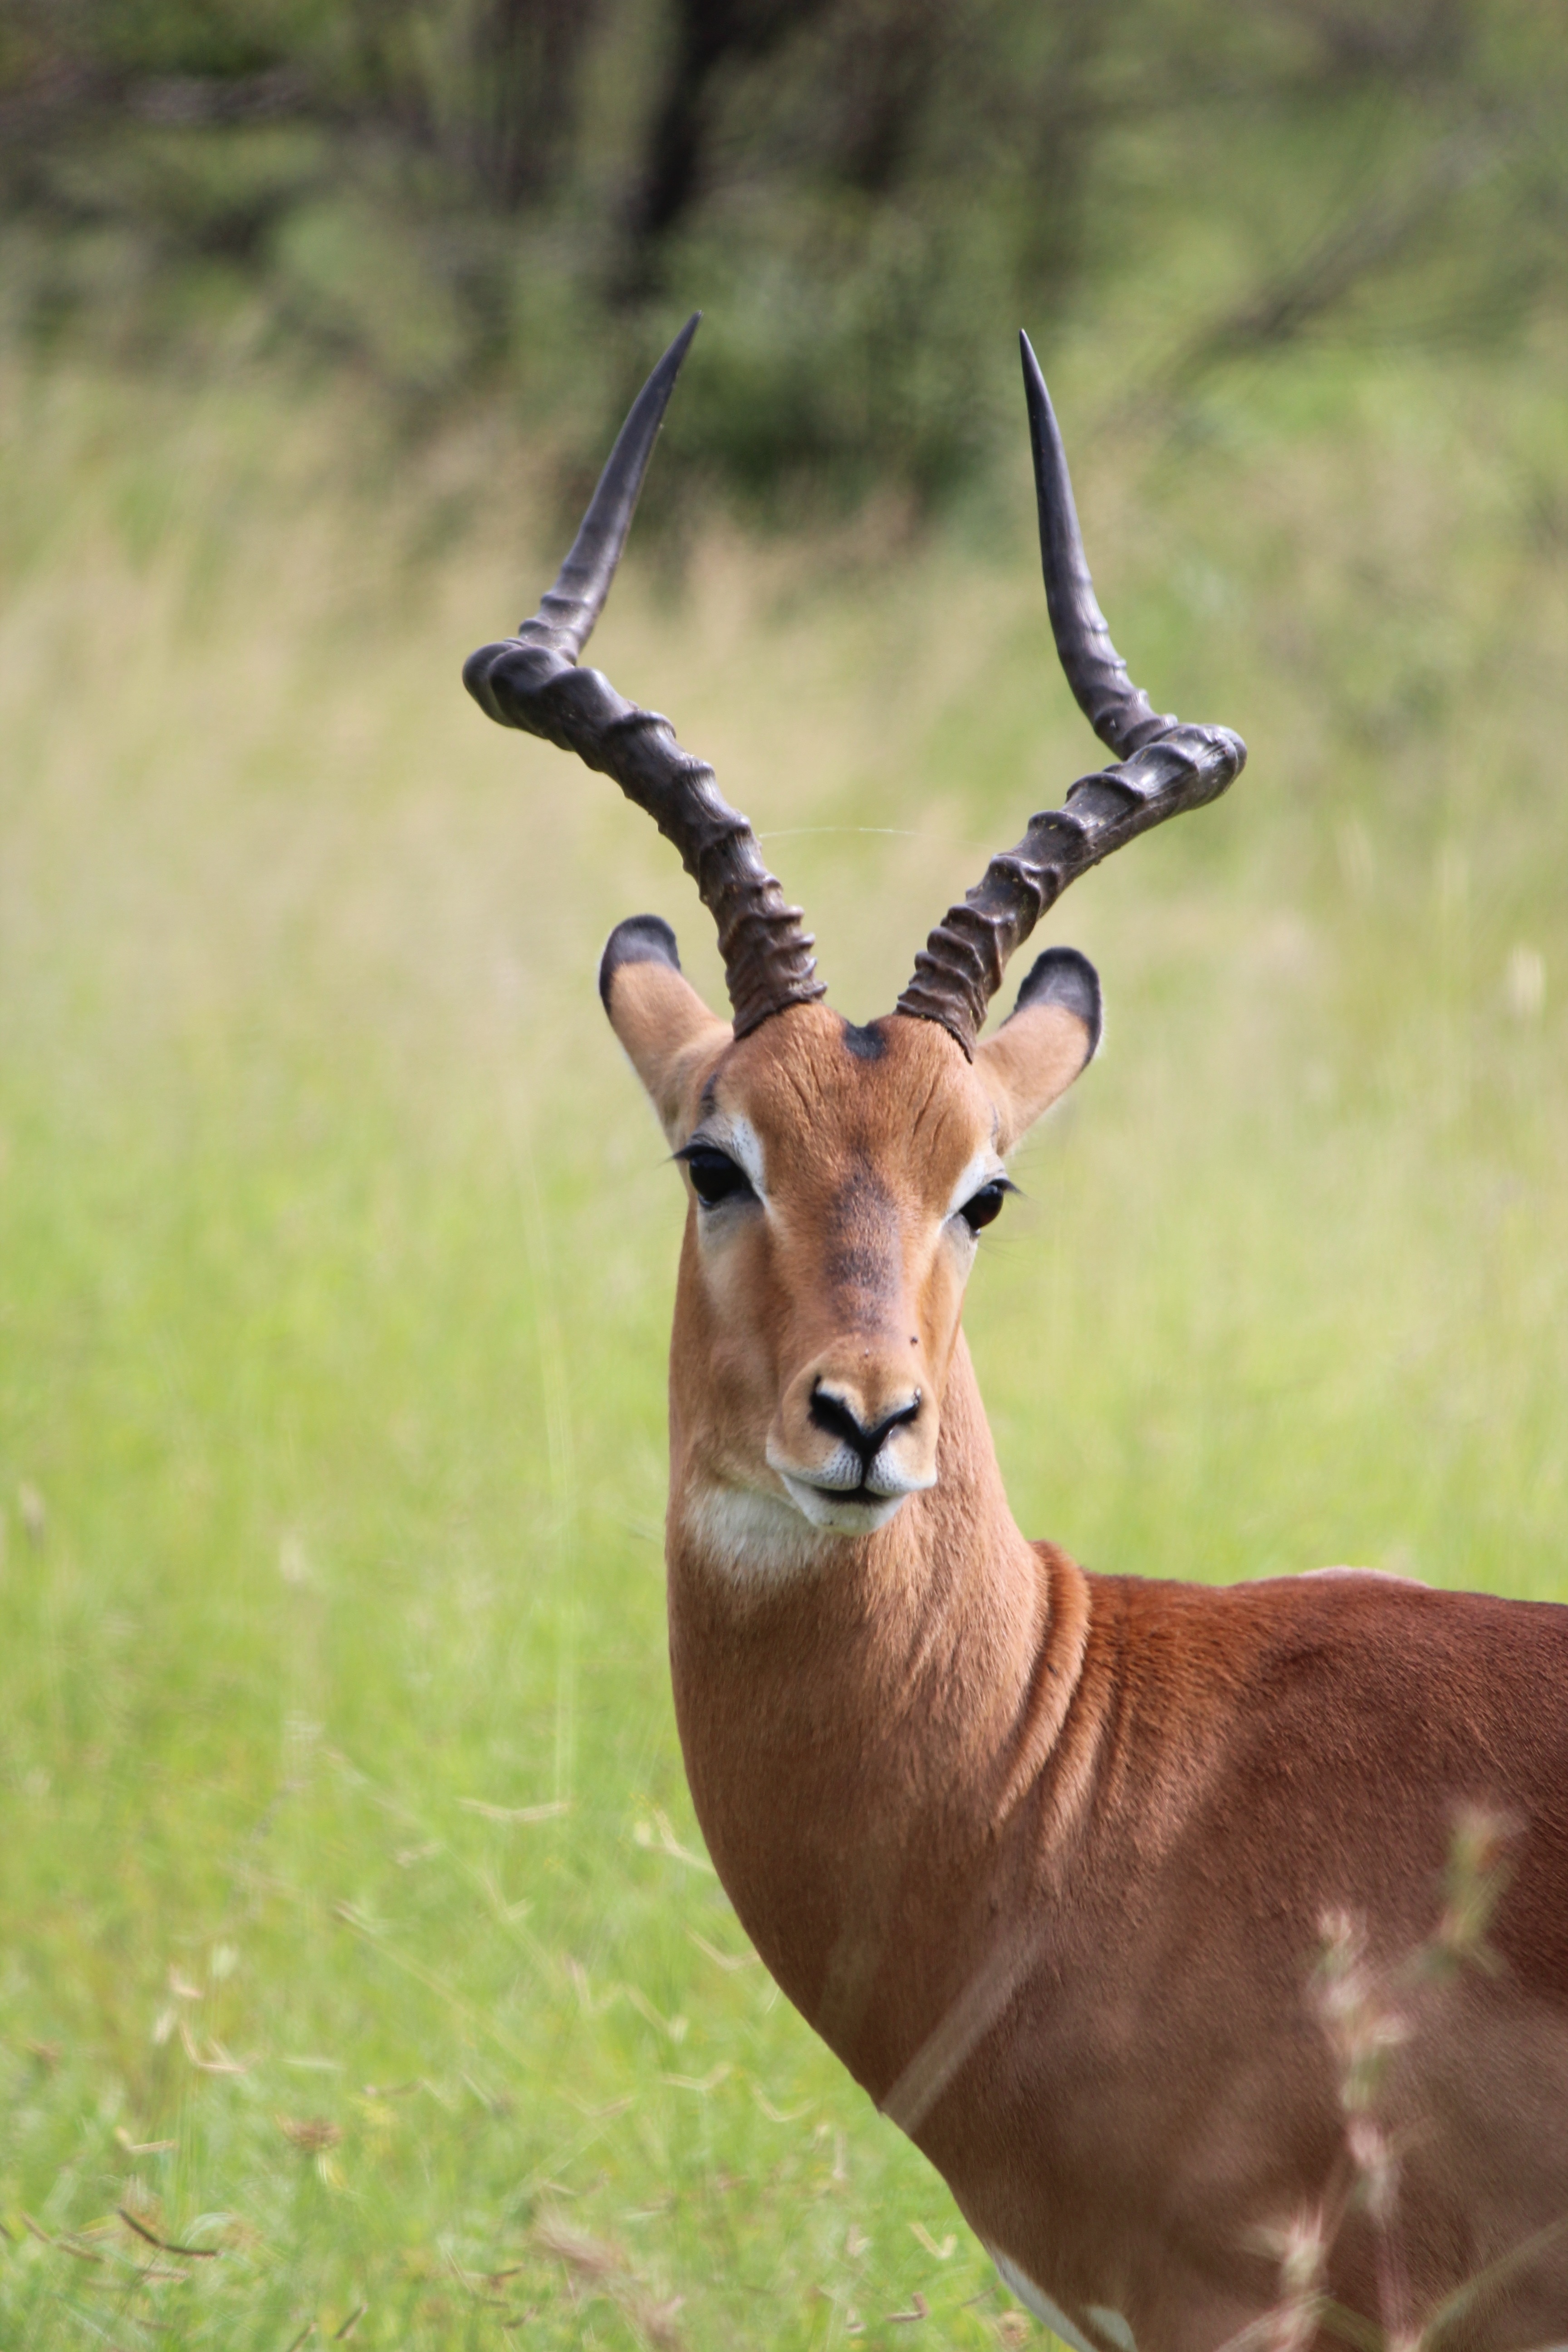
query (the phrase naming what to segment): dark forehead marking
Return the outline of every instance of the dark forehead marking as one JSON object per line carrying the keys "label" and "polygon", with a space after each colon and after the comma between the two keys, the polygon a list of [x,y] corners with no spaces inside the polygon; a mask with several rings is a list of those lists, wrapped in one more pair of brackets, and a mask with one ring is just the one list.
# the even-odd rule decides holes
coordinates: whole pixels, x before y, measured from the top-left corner
{"label": "dark forehead marking", "polygon": [[705,1118],[712,1114],[717,1107],[716,1072],[710,1075],[702,1088],[699,1106],[700,1117]]}
{"label": "dark forehead marking", "polygon": [[828,1229],[835,1234],[881,1229],[897,1217],[894,1201],[873,1161],[861,1150],[856,1150],[847,1171],[835,1188],[824,1212]]}
{"label": "dark forehead marking", "polygon": [[860,1159],[826,1204],[825,1221],[827,1245],[825,1271],[832,1286],[859,1293],[864,1298],[876,1298],[896,1292],[899,1269],[897,1247],[897,1212],[892,1199],[874,1168]]}
{"label": "dark forehead marking", "polygon": [[842,1041],[847,1051],[857,1059],[871,1062],[880,1060],[887,1051],[887,1044],[879,1019],[861,1027],[846,1020],[842,1023]]}

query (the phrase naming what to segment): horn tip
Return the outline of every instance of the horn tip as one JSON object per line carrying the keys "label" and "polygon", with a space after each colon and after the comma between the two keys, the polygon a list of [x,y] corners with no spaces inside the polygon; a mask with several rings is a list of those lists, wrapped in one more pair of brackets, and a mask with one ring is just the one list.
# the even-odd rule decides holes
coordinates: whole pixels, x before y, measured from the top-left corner
{"label": "horn tip", "polygon": [[674,370],[679,369],[702,319],[702,311],[699,309],[693,312],[668,346],[661,364],[668,365]]}
{"label": "horn tip", "polygon": [[1043,371],[1026,334],[1020,331],[1021,356],[1026,403],[1032,424],[1042,417],[1054,423],[1054,411]]}

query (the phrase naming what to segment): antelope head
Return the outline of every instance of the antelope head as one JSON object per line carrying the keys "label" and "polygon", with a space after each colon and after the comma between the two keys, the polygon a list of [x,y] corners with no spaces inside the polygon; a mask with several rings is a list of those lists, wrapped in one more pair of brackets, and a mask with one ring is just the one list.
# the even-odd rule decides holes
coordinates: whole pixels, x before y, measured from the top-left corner
{"label": "antelope head", "polygon": [[633,405],[558,581],[516,636],[473,654],[464,681],[489,717],[544,737],[614,777],[675,845],[717,923],[732,1018],[716,1017],[681,974],[674,935],[658,917],[634,917],[611,934],[599,971],[605,1008],[661,1120],[689,1193],[671,1359],[672,1495],[731,1557],[775,1557],[809,1530],[864,1538],[945,1476],[942,1422],[977,1234],[1005,1206],[1007,1152],[1092,1058],[1100,1032],[1100,982],[1086,958],[1058,946],[1036,961],[1002,1026],[979,1035],[1008,958],[1070,881],[1142,831],[1219,795],[1241,769],[1246,747],[1232,731],[1162,718],[1131,682],[1094,599],[1057,423],[1032,348],[1022,339],[1047,604],[1060,660],[1078,701],[1117,762],[1074,783],[1061,809],[1041,814],[932,932],[892,1013],[858,1027],[827,1008],[802,921],[763,864],[751,826],[718,793],[711,770],[680,750],[665,718],[628,704],[577,658],[605,604],[670,391],[698,323],[691,320]]}

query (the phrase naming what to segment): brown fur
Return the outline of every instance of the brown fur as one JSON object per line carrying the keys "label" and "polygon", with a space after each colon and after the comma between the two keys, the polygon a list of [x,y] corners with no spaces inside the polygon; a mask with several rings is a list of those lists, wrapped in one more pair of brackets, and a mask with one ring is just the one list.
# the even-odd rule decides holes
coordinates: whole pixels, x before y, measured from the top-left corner
{"label": "brown fur", "polygon": [[[1322,2210],[1347,2177],[1336,2065],[1308,1991],[1327,1913],[1348,1909],[1366,1921],[1371,1964],[1391,1972],[1433,1933],[1458,1809],[1486,1804],[1519,1824],[1512,1880],[1490,1932],[1497,1959],[1401,1998],[1412,2032],[1385,2087],[1403,2156],[1397,2235],[1417,2315],[1501,2264],[1442,2342],[1492,2352],[1568,2338],[1568,1612],[1363,1578],[1291,1580],[1223,1590],[1088,1576],[1051,1546],[1027,1544],[1011,1519],[959,1320],[970,1244],[950,1213],[955,1184],[978,1154],[1006,1148],[1083,1065],[1089,1038],[1060,1006],[1018,1015],[970,1063],[940,1028],[895,1015],[858,1050],[825,1006],[793,1008],[737,1045],[668,966],[631,965],[615,976],[610,1013],[676,1144],[742,1118],[763,1159],[767,1202],[707,1229],[693,1201],[683,1247],[670,1364],[669,1633],[677,1713],[695,1806],[721,1879],[768,1968],[863,2085],[931,2157],[979,2233],[1059,2304],[1090,2344],[1114,2343],[1096,2312],[1121,2315],[1142,2352],[1212,2352],[1274,2305],[1279,2275],[1268,2232]],[[795,1512],[775,1461],[812,1476],[832,1448],[810,1412],[824,1380],[870,1422],[918,1388],[919,1412],[895,1444],[912,1487],[888,1523],[867,1534],[818,1532]],[[1371,2226],[1333,2210],[1330,2286],[1341,2305],[1377,2316]]]}

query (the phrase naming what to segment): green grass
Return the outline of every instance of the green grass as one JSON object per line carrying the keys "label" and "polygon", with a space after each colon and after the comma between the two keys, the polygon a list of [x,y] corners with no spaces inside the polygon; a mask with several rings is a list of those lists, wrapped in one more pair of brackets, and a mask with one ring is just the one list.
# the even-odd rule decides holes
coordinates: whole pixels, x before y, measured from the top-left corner
{"label": "green grass", "polygon": [[[302,405],[264,383],[162,391],[58,373],[5,379],[0,492],[0,2338],[17,2345],[285,2347],[352,2320],[357,2345],[744,2344],[994,2346],[1006,2300],[923,2162],[873,2115],[752,1964],[699,1846],[673,1735],[662,1637],[663,1361],[680,1195],[593,989],[596,947],[619,915],[658,907],[718,1001],[707,923],[670,856],[604,781],[481,721],[458,687],[460,658],[542,586],[526,464],[480,421],[417,453],[367,439],[348,393]],[[1092,375],[1059,387],[1104,603],[1154,698],[1244,730],[1253,761],[1231,800],[1088,881],[1051,923],[1100,962],[1110,1011],[1107,1054],[1022,1162],[1027,1194],[984,1246],[968,1323],[1019,1519],[1102,1569],[1233,1579],[1350,1559],[1517,1593],[1568,1597],[1568,488],[1544,347],[1510,373],[1312,365],[1237,387],[1180,443],[1089,436]],[[812,917],[837,1002],[861,1018],[889,1004],[930,923],[1092,756],[1051,666],[1023,515],[938,541],[749,547],[711,523],[679,576],[634,556],[596,649],[621,688],[668,709],[762,829]],[[115,2217],[120,2207],[215,2259],[161,2255]]]}

